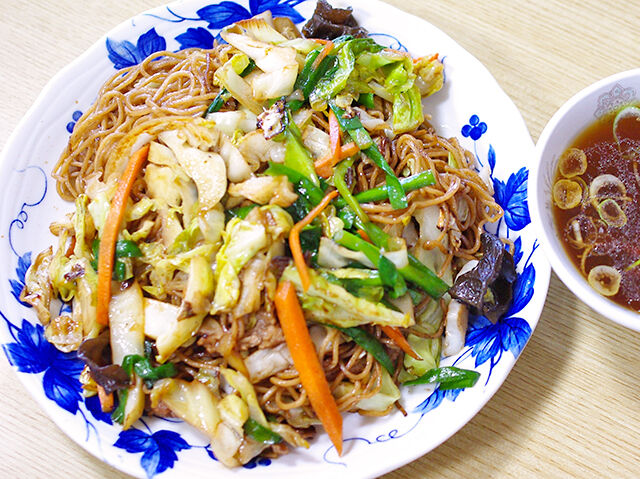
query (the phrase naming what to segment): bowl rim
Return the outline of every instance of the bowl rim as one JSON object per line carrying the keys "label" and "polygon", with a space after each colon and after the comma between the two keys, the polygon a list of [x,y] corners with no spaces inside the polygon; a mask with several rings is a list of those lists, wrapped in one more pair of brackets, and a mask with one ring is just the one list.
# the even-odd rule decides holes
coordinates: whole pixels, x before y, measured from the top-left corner
{"label": "bowl rim", "polygon": [[[637,77],[640,84],[640,67],[614,74],[597,81],[576,93],[557,110],[545,126],[534,148],[535,159],[530,168],[528,187],[529,206],[531,213],[532,223],[541,241],[541,245],[554,271],[569,290],[573,292],[580,300],[592,309],[614,322],[633,330],[640,331],[640,314],[622,306],[595,291],[588,283],[586,279],[571,262],[564,252],[564,246],[557,238],[555,234],[555,225],[544,224],[542,213],[546,197],[542,191],[543,186],[541,165],[543,152],[550,140],[556,133],[556,129],[565,116],[584,101],[621,81]],[[583,127],[572,135],[567,135],[568,140],[582,131]],[[640,91],[636,97],[640,101]],[[554,159],[554,167],[558,159]]]}

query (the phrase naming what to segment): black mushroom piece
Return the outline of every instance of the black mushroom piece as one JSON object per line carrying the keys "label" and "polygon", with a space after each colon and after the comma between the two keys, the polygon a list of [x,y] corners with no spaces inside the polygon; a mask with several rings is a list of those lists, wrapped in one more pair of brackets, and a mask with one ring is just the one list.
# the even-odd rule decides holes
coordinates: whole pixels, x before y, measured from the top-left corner
{"label": "black mushroom piece", "polygon": [[484,232],[481,237],[482,258],[472,270],[458,276],[454,284],[449,290],[449,294],[454,298],[468,305],[473,313],[483,315],[494,323],[508,310],[512,301],[514,283],[517,277],[513,256],[506,250],[503,243],[496,237]]}
{"label": "black mushroom piece", "polygon": [[357,38],[367,36],[367,31],[359,26],[353,16],[351,7],[344,9],[334,8],[324,0],[318,0],[316,8],[313,15],[310,19],[304,26],[302,32],[305,37],[332,40],[343,35],[350,35]]}
{"label": "black mushroom piece", "polygon": [[111,363],[108,331],[105,331],[95,338],[85,340],[80,346],[77,352],[78,358],[84,362],[89,368],[92,378],[98,385],[102,386],[107,394],[129,386],[130,381],[129,376],[121,366]]}

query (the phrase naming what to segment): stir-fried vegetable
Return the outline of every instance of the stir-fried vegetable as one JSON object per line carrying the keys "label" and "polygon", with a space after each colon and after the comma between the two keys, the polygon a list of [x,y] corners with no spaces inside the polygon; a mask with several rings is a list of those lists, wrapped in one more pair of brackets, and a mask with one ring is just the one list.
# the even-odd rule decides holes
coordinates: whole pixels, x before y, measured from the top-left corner
{"label": "stir-fried vegetable", "polygon": [[440,390],[460,389],[474,386],[481,375],[477,371],[462,369],[450,366],[448,367],[441,367],[432,369],[423,375],[416,379],[403,383],[408,386],[435,383],[439,383]]}
{"label": "stir-fried vegetable", "polygon": [[275,298],[275,304],[279,319],[295,366],[300,376],[300,380],[308,395],[312,406],[322,423],[339,455],[342,453],[342,419],[317,356],[316,351],[308,331],[304,315],[297,298],[295,286],[290,282],[284,281],[279,283]]}
{"label": "stir-fried vegetable", "polygon": [[108,216],[104,226],[100,247],[98,269],[97,304],[96,313],[97,322],[104,325],[108,324],[108,307],[111,296],[111,277],[113,272],[116,241],[120,226],[125,213],[126,202],[134,182],[146,159],[149,149],[148,145],[143,147],[134,153],[128,163],[112,201]]}

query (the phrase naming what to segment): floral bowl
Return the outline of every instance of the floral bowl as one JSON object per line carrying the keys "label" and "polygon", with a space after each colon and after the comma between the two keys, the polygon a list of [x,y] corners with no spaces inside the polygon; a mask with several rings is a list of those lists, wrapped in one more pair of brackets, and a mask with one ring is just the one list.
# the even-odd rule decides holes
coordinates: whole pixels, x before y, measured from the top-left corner
{"label": "floral bowl", "polygon": [[640,314],[621,306],[595,291],[574,265],[566,253],[555,225],[552,209],[552,186],[559,157],[585,128],[601,117],[627,104],[640,102],[640,69],[635,69],[605,78],[589,86],[573,96],[555,113],[545,127],[536,145],[536,161],[531,164],[529,189],[531,216],[544,250],[555,272],[568,288],[581,300],[596,311],[615,322],[640,332]]}
{"label": "floral bowl", "polygon": [[[298,450],[277,460],[258,459],[233,472],[217,463],[204,436],[180,421],[146,417],[124,432],[100,411],[97,399],[83,396],[77,378],[83,366],[73,353],[63,354],[48,343],[33,311],[19,299],[26,271],[36,254],[54,242],[46,226],[72,209],[57,196],[50,171],[82,112],[90,107],[101,84],[118,68],[134,65],[155,51],[212,46],[220,27],[269,9],[276,15],[286,15],[299,25],[311,15],[316,2],[296,0],[252,0],[242,3],[189,0],[148,11],[115,28],[69,66],[52,79],[9,140],[1,158],[3,198],[0,217],[5,233],[0,239],[0,284],[7,286],[0,290],[0,346],[23,383],[50,417],[63,431],[98,458],[136,477],[273,477],[328,476],[353,479],[379,476],[432,450],[466,424],[500,387],[535,329],[547,292],[550,270],[530,222],[527,198],[528,169],[534,145],[519,112],[483,65],[446,35],[428,23],[377,1],[353,0],[354,15],[379,43],[420,56],[438,52],[446,65],[444,90],[429,98],[425,106],[440,134],[458,137],[484,170],[506,215],[490,229],[513,242],[518,275],[512,307],[495,325],[483,317],[471,317],[464,350],[442,363],[477,370],[482,376],[473,388],[446,391],[422,386],[403,390],[403,404],[408,414],[395,413],[383,418],[345,417],[345,453],[339,458],[325,434],[320,434],[308,450]],[[389,25],[403,25],[401,30],[390,29]],[[336,6],[347,6],[346,1],[335,1]]]}

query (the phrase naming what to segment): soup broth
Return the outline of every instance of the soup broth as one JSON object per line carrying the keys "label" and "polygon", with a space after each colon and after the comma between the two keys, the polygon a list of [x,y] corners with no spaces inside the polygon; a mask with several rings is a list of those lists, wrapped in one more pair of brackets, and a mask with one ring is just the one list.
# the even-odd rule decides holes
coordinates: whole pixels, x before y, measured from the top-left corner
{"label": "soup broth", "polygon": [[640,312],[640,109],[627,107],[600,119],[580,134],[560,158],[554,180],[553,193],[553,213],[556,225],[568,256],[596,290],[623,306]]}

